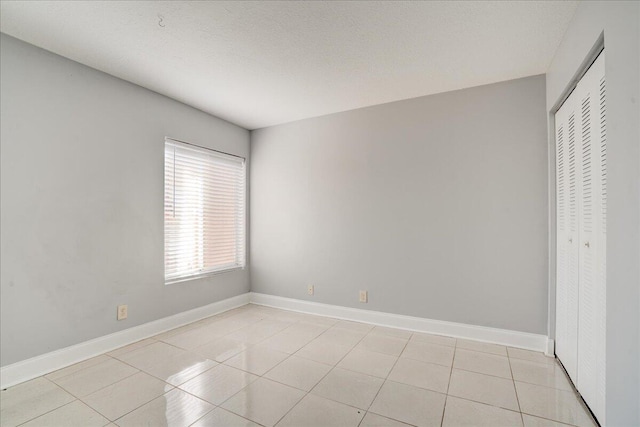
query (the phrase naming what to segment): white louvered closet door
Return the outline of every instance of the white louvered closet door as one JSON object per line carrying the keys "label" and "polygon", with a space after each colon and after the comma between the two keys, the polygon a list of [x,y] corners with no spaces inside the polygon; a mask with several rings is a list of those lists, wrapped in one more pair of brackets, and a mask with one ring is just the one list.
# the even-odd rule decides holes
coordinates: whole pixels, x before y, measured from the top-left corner
{"label": "white louvered closet door", "polygon": [[603,51],[582,78],[575,89],[556,114],[557,249],[556,336],[556,353],[582,396],[603,425],[604,423],[606,324],[606,147],[604,51]]}
{"label": "white louvered closet door", "polygon": [[576,116],[574,99],[576,95],[575,90],[556,114],[556,136],[557,236],[556,325],[556,352],[570,376],[576,379],[577,372],[578,308],[578,226],[577,222],[578,196],[579,187],[577,178],[578,146],[576,127]]}
{"label": "white louvered closet door", "polygon": [[592,410],[603,423],[604,419],[604,395],[606,331],[606,275],[606,146],[604,56],[602,53],[578,84],[581,137],[581,157],[580,172],[581,196],[579,224],[580,235],[578,344],[578,369],[577,388]]}

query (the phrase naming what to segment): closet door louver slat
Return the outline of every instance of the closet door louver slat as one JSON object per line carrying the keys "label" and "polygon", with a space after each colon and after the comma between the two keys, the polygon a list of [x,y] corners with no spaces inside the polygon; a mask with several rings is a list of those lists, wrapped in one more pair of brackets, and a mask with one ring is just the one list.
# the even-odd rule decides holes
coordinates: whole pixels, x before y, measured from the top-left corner
{"label": "closet door louver slat", "polygon": [[556,292],[556,353],[565,359],[568,352],[567,342],[568,328],[566,313],[568,304],[567,297],[569,236],[567,224],[568,211],[568,202],[566,146],[565,131],[566,121],[564,115],[558,114],[556,118],[556,176],[557,194],[556,198],[557,216],[557,234],[556,245],[557,249]]}
{"label": "closet door louver slat", "polygon": [[582,182],[583,192],[580,213],[580,263],[578,361],[577,388],[596,416],[604,424],[605,410],[604,396],[606,373],[605,359],[606,353],[606,149],[604,55],[601,55],[586,73],[578,85],[581,96],[582,119],[581,128],[583,142],[582,147]]}
{"label": "closet door louver slat", "polygon": [[587,395],[591,394],[595,386],[595,377],[596,373],[595,356],[597,338],[595,332],[596,309],[595,290],[595,275],[594,256],[597,249],[593,237],[593,199],[595,187],[598,183],[594,181],[594,170],[598,165],[593,163],[591,113],[592,95],[590,88],[580,91],[581,129],[581,158],[580,173],[581,193],[579,216],[580,237],[579,260],[579,266],[580,276],[579,280],[578,341],[578,370],[577,383],[582,394]]}
{"label": "closet door louver slat", "polygon": [[605,423],[606,357],[606,191],[606,118],[604,53],[601,53],[556,114],[556,201],[557,237],[556,306],[556,353],[582,396],[601,423]]}
{"label": "closet door louver slat", "polygon": [[556,115],[557,140],[556,145],[557,170],[556,174],[557,192],[557,243],[556,312],[556,352],[561,359],[570,376],[575,377],[577,373],[578,305],[578,295],[577,206],[579,188],[577,176],[578,152],[577,147],[579,143],[576,132],[576,116],[572,101],[573,93]]}
{"label": "closet door louver slat", "polygon": [[606,104],[605,95],[606,85],[604,73],[604,57],[598,74],[600,75],[597,117],[600,124],[600,137],[597,145],[599,158],[595,159],[599,162],[600,200],[596,206],[597,212],[596,222],[598,226],[595,238],[597,250],[598,269],[596,277],[598,281],[595,295],[597,303],[597,312],[596,333],[598,337],[596,351],[596,375],[594,411],[604,426],[605,420],[606,370],[606,253],[607,170],[606,166],[607,160],[606,115]]}

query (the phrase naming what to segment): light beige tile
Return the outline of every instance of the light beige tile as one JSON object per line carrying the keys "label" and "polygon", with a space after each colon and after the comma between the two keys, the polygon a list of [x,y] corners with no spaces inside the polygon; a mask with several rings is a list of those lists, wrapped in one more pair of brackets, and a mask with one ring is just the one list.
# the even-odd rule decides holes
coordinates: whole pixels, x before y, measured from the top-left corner
{"label": "light beige tile", "polygon": [[185,350],[176,347],[162,342],[156,342],[151,344],[123,354],[115,356],[120,360],[139,369],[144,370],[149,367],[153,366],[167,359],[177,355],[184,354]]}
{"label": "light beige tile", "polygon": [[338,319],[330,318],[317,315],[309,314],[303,314],[298,323],[311,323],[318,326],[322,326],[328,328],[332,326],[337,323]]}
{"label": "light beige tile", "polygon": [[411,359],[401,358],[397,362],[389,375],[388,379],[393,381],[427,389],[443,393],[447,392],[451,368],[445,366],[433,364]]}
{"label": "light beige tile", "polygon": [[78,397],[83,397],[100,389],[139,372],[138,370],[116,359],[109,358],[108,360],[75,372],[55,380],[56,383],[70,393]]}
{"label": "light beige tile", "polygon": [[384,382],[382,379],[356,372],[335,368],[313,389],[311,393],[317,395],[366,410],[371,404]]}
{"label": "light beige tile", "polygon": [[9,388],[0,392],[0,425],[4,427],[10,427],[18,425],[37,417],[73,401],[74,397],[53,383],[43,377],[40,377],[35,379]]}
{"label": "light beige tile", "polygon": [[451,337],[444,336],[432,334],[422,333],[415,332],[411,337],[411,341],[426,343],[442,345],[453,347],[455,347],[456,343],[456,339]]}
{"label": "light beige tile", "polygon": [[592,419],[573,392],[520,382],[516,381],[516,388],[521,410],[524,413],[568,424],[584,427],[594,427]]}
{"label": "light beige tile", "polygon": [[324,341],[320,341],[317,339],[312,341],[294,354],[297,356],[305,358],[330,365],[335,365],[345,356],[351,351],[352,346],[346,346]]}
{"label": "light beige tile", "polygon": [[85,404],[78,400],[73,402],[45,414],[22,425],[23,427],[102,427],[109,423],[107,419]]}
{"label": "light beige tile", "polygon": [[251,304],[251,310],[250,312],[259,314],[265,316],[269,316],[282,311],[282,310],[277,308],[259,305],[255,304]]}
{"label": "light beige tile", "polygon": [[226,336],[229,338],[234,339],[252,344],[256,344],[272,336],[288,327],[292,323],[276,320],[264,320],[250,325],[236,331]]}
{"label": "light beige tile", "polygon": [[394,356],[399,356],[402,352],[408,341],[408,339],[395,337],[384,335],[378,335],[370,334],[365,336],[355,348],[386,354]]}
{"label": "light beige tile", "polygon": [[477,341],[458,339],[456,344],[457,348],[459,348],[481,352],[503,356],[507,356],[507,351],[506,346],[488,343]]}
{"label": "light beige tile", "polygon": [[126,346],[124,346],[107,353],[109,356],[115,357],[146,346],[152,344],[157,341],[151,338],[147,338],[136,342]]}
{"label": "light beige tile", "polygon": [[319,341],[344,346],[354,347],[360,340],[365,337],[366,333],[365,331],[358,331],[354,330],[335,327],[332,327],[326,331],[315,340]]}
{"label": "light beige tile", "polygon": [[266,318],[266,315],[258,310],[250,309],[244,309],[240,308],[240,309],[230,311],[214,316],[208,324],[217,324],[227,322],[233,322],[226,325],[239,325],[242,327],[255,323]]}
{"label": "light beige tile", "polygon": [[408,358],[425,362],[439,364],[445,366],[451,366],[453,362],[455,347],[447,346],[425,342],[410,341],[405,348],[401,356],[403,358]]}
{"label": "light beige tile", "polygon": [[306,320],[309,316],[305,314],[284,310],[279,310],[278,312],[272,313],[268,316],[272,319],[289,322],[299,322],[303,320]]}
{"label": "light beige tile", "polygon": [[212,336],[226,336],[238,330],[258,322],[265,317],[262,317],[251,314],[245,315],[234,315],[212,323],[206,327],[206,333]]}
{"label": "light beige tile", "polygon": [[250,303],[245,305],[229,310],[218,315],[215,317],[224,317],[229,316],[246,313],[250,313],[261,309],[264,307],[253,303]]}
{"label": "light beige tile", "polygon": [[346,356],[340,362],[337,366],[346,369],[382,378],[386,378],[398,358],[394,356],[358,349],[354,349]]}
{"label": "light beige tile", "polygon": [[116,424],[121,427],[128,427],[151,426],[155,427],[172,426],[188,426],[199,419],[214,408],[214,406],[196,397],[177,389],[174,389],[159,397],[117,420]]}
{"label": "light beige tile", "polygon": [[217,365],[217,363],[191,352],[183,351],[183,353],[158,361],[153,365],[145,367],[144,371],[172,385],[177,386],[195,377],[205,371]]}
{"label": "light beige tile", "polygon": [[282,333],[301,335],[308,337],[312,339],[317,337],[324,332],[329,328],[329,326],[312,323],[305,321],[294,324],[281,332]]}
{"label": "light beige tile", "polygon": [[229,359],[224,363],[229,366],[235,367],[252,373],[261,376],[281,362],[290,356],[285,353],[276,351],[262,346],[255,346]]}
{"label": "light beige tile", "polygon": [[374,325],[363,323],[345,320],[340,320],[332,327],[339,328],[351,330],[361,332],[367,332],[374,328]]}
{"label": "light beige tile", "polygon": [[309,391],[331,370],[331,366],[299,357],[291,356],[268,372],[264,377],[305,391]]}
{"label": "light beige tile", "polygon": [[566,390],[573,390],[572,386],[561,367],[556,364],[541,363],[532,361],[517,359],[511,359],[511,367],[514,380],[524,382],[555,388]]}
{"label": "light beige tile", "polygon": [[523,419],[524,423],[524,427],[569,427],[570,425],[553,421],[547,419],[536,417],[530,415],[522,414]]}
{"label": "light beige tile", "polygon": [[213,404],[218,405],[222,403],[235,394],[259,378],[259,377],[241,370],[223,365],[219,365],[203,373],[183,384],[179,388]]}
{"label": "light beige tile", "polygon": [[547,357],[544,353],[515,348],[509,347],[507,349],[509,357],[512,359],[519,359],[532,361],[540,363],[552,364],[556,364],[556,361],[554,357]]}
{"label": "light beige tile", "polygon": [[166,331],[151,337],[153,339],[157,341],[162,341],[167,338],[171,336],[176,335],[194,328],[199,327],[193,323],[190,324],[184,325],[183,326]]}
{"label": "light beige tile", "polygon": [[87,368],[112,359],[108,356],[103,354],[103,355],[98,356],[69,366],[58,370],[44,376],[50,380],[55,380]]}
{"label": "light beige tile", "polygon": [[257,424],[221,408],[217,408],[212,411],[203,417],[191,426],[189,427],[261,427]]}
{"label": "light beige tile", "polygon": [[219,320],[238,314],[245,313],[251,310],[254,305],[250,303],[245,305],[228,310],[210,317],[210,319],[214,320]]}
{"label": "light beige tile", "polygon": [[409,425],[398,421],[375,414],[371,412],[367,412],[360,425],[360,427],[409,427]]}
{"label": "light beige tile", "polygon": [[516,411],[519,411],[519,408],[514,385],[512,380],[463,370],[453,369],[449,386],[448,394],[454,396]]}
{"label": "light beige tile", "polygon": [[457,348],[453,368],[466,370],[511,379],[511,371],[508,358],[507,357]]}
{"label": "light beige tile", "polygon": [[317,316],[313,315],[315,316],[307,316],[309,317],[301,322],[311,323],[316,325],[330,327],[334,325],[338,322],[338,319],[336,319],[328,317],[321,316]]}
{"label": "light beige tile", "polygon": [[195,327],[210,325],[222,319],[223,318],[217,315],[213,315],[199,320],[192,323]]}
{"label": "light beige tile", "polygon": [[264,314],[258,313],[252,310],[242,309],[241,308],[229,311],[210,317],[206,323],[210,325],[223,323],[229,321],[234,322],[231,324],[235,324],[242,325],[239,327],[243,327],[248,324],[255,323],[267,317]]}
{"label": "light beige tile", "polygon": [[522,426],[522,419],[520,413],[484,404],[448,396],[447,399],[443,423],[442,427],[511,427]]}
{"label": "light beige tile", "polygon": [[314,339],[314,337],[308,334],[302,333],[289,333],[288,329],[268,338],[260,344],[268,348],[290,354],[292,354],[296,352]]}
{"label": "light beige tile", "polygon": [[133,375],[111,385],[101,389],[83,398],[86,403],[112,421],[164,394],[174,387],[154,377],[142,372],[139,372]]}
{"label": "light beige tile", "polygon": [[214,326],[210,325],[202,325],[197,327],[189,329],[180,333],[172,335],[161,340],[164,342],[183,349],[192,350],[215,340],[219,338],[223,335],[223,331],[213,331]]}
{"label": "light beige tile", "polygon": [[234,340],[226,337],[222,337],[195,349],[193,351],[211,360],[214,360],[221,363],[253,346],[245,342]]}
{"label": "light beige tile", "polygon": [[377,396],[369,410],[370,412],[419,427],[426,426],[440,426],[443,414],[445,402],[445,395],[435,392],[403,384],[386,381]]}
{"label": "light beige tile", "polygon": [[[577,425],[593,427],[591,419],[574,395],[534,384],[571,388],[554,359],[535,352],[498,346],[461,339],[453,362],[454,338],[409,332],[270,309],[251,310],[245,309],[197,322],[172,334],[174,343],[189,346],[214,338],[196,349],[201,356],[150,338],[113,351],[108,354],[166,379],[175,376],[188,392],[209,401],[203,402],[188,393],[158,396],[172,386],[141,372],[115,380],[109,377],[107,386],[102,386],[104,363],[113,365],[116,372],[119,363],[105,354],[47,375],[58,381],[75,383],[66,377],[95,376],[97,380],[85,382],[101,388],[82,398],[91,408],[78,401],[65,401],[52,408],[33,412],[31,400],[25,408],[28,425],[59,425],[58,419],[66,421],[65,425],[92,425],[94,418],[101,425],[122,415],[134,410],[115,422],[130,425],[150,422],[154,425],[187,424],[198,420],[197,426],[221,425],[256,426],[253,422],[239,415],[240,410],[267,419],[289,404],[279,425],[331,425],[333,421],[350,423],[351,417],[340,415],[356,413],[362,420],[361,427],[380,425],[401,426],[413,419],[415,425],[428,425],[442,395],[435,393],[424,395],[419,392],[447,391],[445,373],[453,363],[454,368],[449,387],[448,418],[445,411],[444,425],[464,425],[468,421],[481,426],[485,419],[500,425],[502,419],[514,413],[503,409],[518,409],[512,382],[508,380],[511,369],[531,413],[523,414],[526,427],[574,425],[569,422],[575,416]],[[221,336],[241,330],[245,340],[252,341],[272,332],[258,347],[261,361],[246,363],[266,375],[264,379],[228,366],[204,365],[192,370],[194,360],[204,361],[206,357],[223,361],[247,351],[248,343]],[[2,416],[0,424],[10,426],[11,402],[5,394],[12,389],[2,392]],[[330,369],[344,357],[343,361],[294,407],[295,402],[305,394],[284,384],[309,391]],[[218,407],[213,412],[210,403],[226,405],[235,400],[238,415]],[[389,357],[391,372],[385,371],[383,361],[376,356]],[[376,385],[359,383],[351,377],[370,378]],[[258,394],[275,400],[265,406],[259,401]],[[399,360],[395,356],[400,343],[404,346],[411,337]],[[253,380],[268,383],[249,392]],[[393,400],[399,400],[398,408],[386,403]],[[110,413],[110,406],[123,408]],[[511,360],[509,374],[504,368]],[[419,405],[409,403],[422,400],[426,402]],[[369,405],[372,411],[362,418]],[[570,409],[575,402],[579,410]],[[273,365],[264,370],[258,366]]]}
{"label": "light beige tile", "polygon": [[268,316],[264,309],[267,307],[258,307],[257,305],[255,309],[239,311],[235,313],[228,316],[220,316],[219,321],[214,323],[225,322],[229,320],[235,322],[232,324],[241,324],[242,326],[246,326],[250,324],[255,323],[268,318]]}
{"label": "light beige tile", "polygon": [[260,378],[242,390],[222,405],[222,407],[243,417],[249,419],[265,426],[273,426],[306,394],[297,389],[277,383],[268,379]]}
{"label": "light beige tile", "polygon": [[249,325],[236,331],[226,335],[226,337],[237,341],[241,341],[251,345],[254,345],[262,341],[268,337],[273,335],[278,332],[276,332],[260,330],[254,329],[253,325]]}
{"label": "light beige tile", "polygon": [[308,394],[276,425],[280,427],[290,426],[288,427],[330,427],[334,426],[347,427],[357,427],[362,419],[365,412],[352,407],[313,395]]}
{"label": "light beige tile", "polygon": [[403,329],[384,327],[380,326],[376,326],[368,333],[371,335],[377,335],[388,336],[407,339],[411,338],[412,332]]}

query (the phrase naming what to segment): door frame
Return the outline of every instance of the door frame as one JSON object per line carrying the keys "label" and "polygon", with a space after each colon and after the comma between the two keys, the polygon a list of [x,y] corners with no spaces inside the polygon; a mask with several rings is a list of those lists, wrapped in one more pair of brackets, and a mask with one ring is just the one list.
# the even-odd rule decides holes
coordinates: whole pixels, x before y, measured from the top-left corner
{"label": "door frame", "polygon": [[548,112],[548,196],[549,207],[548,214],[549,227],[548,234],[549,265],[548,278],[548,316],[547,325],[548,345],[545,353],[549,356],[555,356],[556,322],[556,288],[557,266],[557,239],[556,196],[556,129],[555,116],[557,112],[574,90],[581,79],[605,48],[604,32],[601,32],[579,67],[561,94]]}

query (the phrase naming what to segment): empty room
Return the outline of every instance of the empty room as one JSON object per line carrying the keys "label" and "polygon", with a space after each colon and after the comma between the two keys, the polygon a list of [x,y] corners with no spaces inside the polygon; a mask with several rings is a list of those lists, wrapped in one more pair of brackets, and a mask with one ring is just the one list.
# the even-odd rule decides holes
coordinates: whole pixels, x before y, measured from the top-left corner
{"label": "empty room", "polygon": [[46,1],[0,0],[0,427],[189,427],[411,427],[640,427],[640,1]]}

